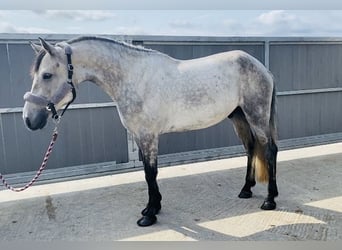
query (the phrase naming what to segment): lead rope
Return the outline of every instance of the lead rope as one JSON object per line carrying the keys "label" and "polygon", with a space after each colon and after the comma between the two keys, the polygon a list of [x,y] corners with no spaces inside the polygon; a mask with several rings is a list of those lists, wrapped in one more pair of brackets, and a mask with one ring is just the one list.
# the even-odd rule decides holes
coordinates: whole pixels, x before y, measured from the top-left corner
{"label": "lead rope", "polygon": [[40,167],[37,171],[36,174],[31,181],[26,184],[26,185],[19,188],[16,188],[9,184],[8,183],[2,174],[0,172],[0,179],[1,179],[4,186],[8,189],[15,192],[20,192],[25,190],[34,184],[41,174],[45,168],[47,164],[48,160],[50,156],[58,135],[57,124],[53,132],[51,141],[46,152],[42,163]]}

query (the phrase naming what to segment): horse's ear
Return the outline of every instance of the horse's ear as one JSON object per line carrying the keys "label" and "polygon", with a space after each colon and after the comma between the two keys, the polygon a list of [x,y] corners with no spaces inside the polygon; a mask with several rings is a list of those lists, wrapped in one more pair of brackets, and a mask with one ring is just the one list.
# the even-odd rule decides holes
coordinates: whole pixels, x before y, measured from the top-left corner
{"label": "horse's ear", "polygon": [[54,55],[55,55],[57,51],[56,50],[54,46],[44,40],[43,38],[39,37],[39,39],[44,50],[48,53],[53,56]]}
{"label": "horse's ear", "polygon": [[42,47],[41,45],[36,44],[31,41],[29,42],[31,47],[32,47],[36,54],[37,54],[41,51]]}

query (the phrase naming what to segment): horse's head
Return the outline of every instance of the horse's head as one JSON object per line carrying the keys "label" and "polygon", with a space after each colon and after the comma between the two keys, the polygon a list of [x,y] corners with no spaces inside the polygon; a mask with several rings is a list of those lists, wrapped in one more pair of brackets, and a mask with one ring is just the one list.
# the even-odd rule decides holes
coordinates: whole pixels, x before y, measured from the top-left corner
{"label": "horse's head", "polygon": [[[40,38],[40,45],[38,45],[31,43],[32,48],[35,50],[37,56],[33,65],[31,74],[33,79],[31,91],[25,94],[24,98],[25,102],[23,113],[23,118],[26,125],[30,130],[42,129],[46,124],[50,113],[46,107],[52,103],[56,110],[60,109],[67,104],[73,99],[70,83],[68,85],[68,65],[66,51],[65,47],[61,45],[54,46]],[[70,53],[71,55],[71,50],[69,47]]]}

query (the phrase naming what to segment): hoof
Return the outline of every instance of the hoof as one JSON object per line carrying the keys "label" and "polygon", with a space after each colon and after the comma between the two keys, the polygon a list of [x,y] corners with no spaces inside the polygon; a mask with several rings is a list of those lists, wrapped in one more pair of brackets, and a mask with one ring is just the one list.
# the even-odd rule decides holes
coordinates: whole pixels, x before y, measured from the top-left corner
{"label": "hoof", "polygon": [[144,216],[137,221],[138,226],[143,227],[151,226],[152,225],[156,223],[157,219],[157,217],[153,215],[154,216]]}
{"label": "hoof", "polygon": [[274,210],[276,207],[276,203],[274,201],[266,200],[265,200],[261,207],[261,209],[266,210]]}
{"label": "hoof", "polygon": [[243,199],[247,199],[252,197],[252,191],[246,191],[242,190],[238,196],[238,197]]}

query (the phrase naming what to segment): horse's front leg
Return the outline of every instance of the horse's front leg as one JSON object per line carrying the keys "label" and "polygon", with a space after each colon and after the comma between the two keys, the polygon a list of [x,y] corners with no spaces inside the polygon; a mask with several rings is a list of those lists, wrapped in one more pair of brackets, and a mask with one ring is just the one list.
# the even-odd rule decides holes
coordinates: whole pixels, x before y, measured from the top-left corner
{"label": "horse's front leg", "polygon": [[157,220],[156,213],[157,215],[161,208],[161,201],[162,197],[159,191],[158,185],[156,180],[158,171],[157,166],[158,139],[157,136],[147,136],[142,139],[137,143],[141,151],[144,168],[145,176],[146,181],[148,185],[148,195],[149,199],[146,207],[142,211],[142,217],[137,222],[138,225],[143,227],[153,225]]}

